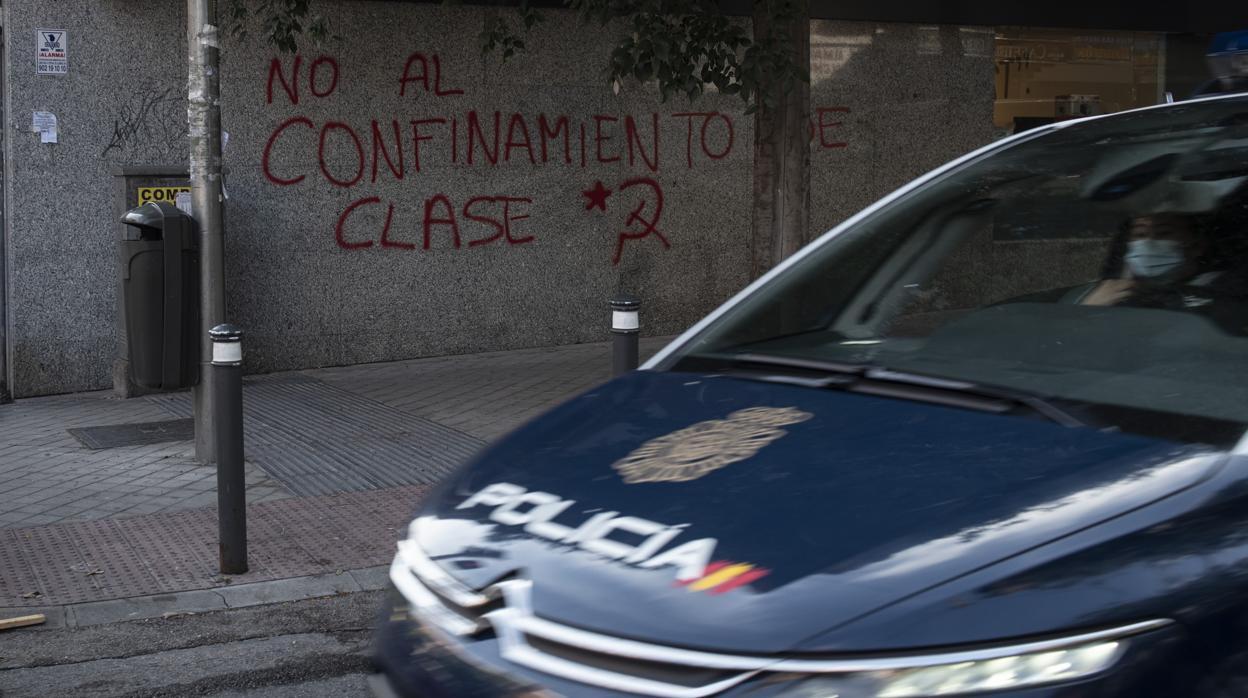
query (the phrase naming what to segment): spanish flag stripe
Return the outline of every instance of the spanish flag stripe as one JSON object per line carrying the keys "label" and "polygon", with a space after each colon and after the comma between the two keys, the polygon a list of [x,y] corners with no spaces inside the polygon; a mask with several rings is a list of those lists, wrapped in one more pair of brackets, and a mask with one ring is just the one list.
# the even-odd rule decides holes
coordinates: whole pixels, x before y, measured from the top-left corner
{"label": "spanish flag stripe", "polygon": [[746,564],[734,564],[723,568],[705,576],[699,580],[689,585],[689,591],[701,591],[715,587],[751,570],[754,566]]}
{"label": "spanish flag stripe", "polygon": [[705,576],[711,574],[720,569],[732,563],[726,561],[718,561],[709,564],[705,567],[701,576],[682,580],[677,580],[677,585],[682,586],[696,582],[701,579],[705,578]]}
{"label": "spanish flag stripe", "polygon": [[736,588],[750,583],[755,580],[767,575],[770,570],[759,568],[755,568],[728,581],[715,588],[711,589],[709,593],[714,594],[721,594]]}

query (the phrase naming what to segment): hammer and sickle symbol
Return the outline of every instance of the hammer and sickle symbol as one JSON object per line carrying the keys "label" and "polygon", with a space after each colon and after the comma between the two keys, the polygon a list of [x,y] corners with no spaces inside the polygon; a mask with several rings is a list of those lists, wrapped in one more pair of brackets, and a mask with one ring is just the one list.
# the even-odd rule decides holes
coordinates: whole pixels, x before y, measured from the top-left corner
{"label": "hammer and sickle symbol", "polygon": [[[670,243],[657,227],[663,210],[664,198],[660,185],[654,179],[642,177],[625,180],[620,184],[619,191],[639,186],[647,187],[654,193],[653,214],[648,218],[642,215],[649,202],[648,197],[643,196],[635,208],[627,217],[625,223],[627,229],[619,232],[612,265],[619,265],[625,240],[639,240],[653,235],[659,239],[665,249],[670,249]],[[632,227],[637,224],[641,225],[640,229]]]}

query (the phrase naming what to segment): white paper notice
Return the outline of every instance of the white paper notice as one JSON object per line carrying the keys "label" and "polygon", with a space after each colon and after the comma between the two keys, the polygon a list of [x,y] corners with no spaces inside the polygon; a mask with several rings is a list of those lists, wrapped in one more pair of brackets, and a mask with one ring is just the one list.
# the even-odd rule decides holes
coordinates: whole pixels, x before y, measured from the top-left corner
{"label": "white paper notice", "polygon": [[58,143],[57,118],[52,112],[35,111],[33,114],[32,125],[32,131],[39,133],[41,143]]}

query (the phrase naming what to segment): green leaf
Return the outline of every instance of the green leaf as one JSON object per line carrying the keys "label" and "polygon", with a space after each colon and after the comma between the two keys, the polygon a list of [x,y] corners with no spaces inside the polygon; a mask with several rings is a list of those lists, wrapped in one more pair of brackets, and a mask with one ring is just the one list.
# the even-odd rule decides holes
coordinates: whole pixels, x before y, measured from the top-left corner
{"label": "green leaf", "polygon": [[[750,113],[775,107],[777,97],[810,80],[808,65],[797,65],[787,29],[796,21],[807,21],[797,0],[759,0],[769,16],[770,33],[764,30],[754,33],[747,24],[723,14],[718,0],[562,0],[562,5],[574,11],[582,22],[594,21],[606,25],[619,20],[621,31],[607,61],[611,80],[630,78],[655,85],[663,102],[677,92],[695,100],[712,84],[722,95],[736,95]],[[282,51],[294,52],[305,37],[319,43],[327,39],[340,40],[325,17],[315,12],[325,0],[222,0],[227,31],[241,40],[247,36],[247,24],[259,25],[267,42]],[[504,61],[527,49],[526,36],[545,16],[531,5],[534,0],[514,0],[509,4],[501,2],[477,37],[484,54],[499,52]],[[459,5],[463,0],[439,0],[445,5]]]}

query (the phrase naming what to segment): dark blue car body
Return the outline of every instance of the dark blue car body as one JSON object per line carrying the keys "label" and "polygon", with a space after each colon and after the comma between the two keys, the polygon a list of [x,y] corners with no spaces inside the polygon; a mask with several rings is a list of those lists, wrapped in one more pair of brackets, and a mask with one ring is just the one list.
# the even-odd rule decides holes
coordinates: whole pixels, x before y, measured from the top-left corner
{"label": "dark blue car body", "polygon": [[[417,515],[437,526],[443,549],[429,556],[465,587],[481,590],[508,578],[528,580],[532,614],[566,627],[669,648],[780,659],[886,657],[1048,638],[1160,619],[1170,621],[1136,634],[1111,670],[1090,678],[992,696],[1192,695],[1247,647],[1245,598],[1248,582],[1248,460],[1210,448],[1113,431],[907,400],[685,371],[638,371],[590,391],[496,443],[425,500]],[[450,637],[421,620],[397,592],[379,630],[377,659],[395,692],[419,697],[523,695],[541,689],[567,696],[622,696],[628,693],[552,675],[500,657],[498,637],[488,626],[468,637]],[[492,519],[495,500],[473,503],[473,495],[501,482],[566,503],[550,522],[570,531],[602,511],[679,529],[650,558],[690,540],[713,539],[713,562],[752,569],[749,583],[695,591],[667,565],[645,567],[644,554],[614,558]],[[612,466],[645,442],[754,407],[793,408],[809,415],[750,456],[686,482],[627,482]],[[786,672],[760,671],[715,695],[776,696],[798,679]],[[667,675],[664,667],[645,665],[642,673],[688,686],[719,676]],[[840,697],[869,695],[848,674]],[[637,548],[642,538],[621,533],[617,542]]]}

